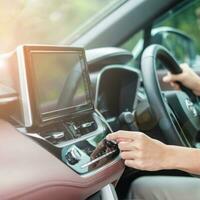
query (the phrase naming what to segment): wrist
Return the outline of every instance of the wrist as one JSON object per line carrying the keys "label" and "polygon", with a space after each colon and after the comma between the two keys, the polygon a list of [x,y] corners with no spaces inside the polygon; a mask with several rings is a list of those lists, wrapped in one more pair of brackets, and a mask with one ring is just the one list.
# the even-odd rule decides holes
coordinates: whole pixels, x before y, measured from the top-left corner
{"label": "wrist", "polygon": [[196,73],[195,75],[195,79],[194,77],[192,84],[193,82],[192,87],[192,89],[195,94],[199,96],[200,96],[200,78]]}
{"label": "wrist", "polygon": [[200,150],[195,148],[181,147],[180,146],[166,145],[165,147],[165,151],[163,155],[162,169],[175,169],[185,171],[190,173],[199,174],[200,174]]}
{"label": "wrist", "polygon": [[182,164],[180,162],[182,158],[181,157],[183,156],[181,152],[179,151],[181,150],[180,147],[175,146],[171,145],[166,145],[165,143],[163,157],[163,161],[161,162],[162,164],[162,169],[180,169],[180,168]]}
{"label": "wrist", "polygon": [[200,93],[200,78],[198,76],[198,81],[196,87],[194,88],[197,88],[199,95]]}

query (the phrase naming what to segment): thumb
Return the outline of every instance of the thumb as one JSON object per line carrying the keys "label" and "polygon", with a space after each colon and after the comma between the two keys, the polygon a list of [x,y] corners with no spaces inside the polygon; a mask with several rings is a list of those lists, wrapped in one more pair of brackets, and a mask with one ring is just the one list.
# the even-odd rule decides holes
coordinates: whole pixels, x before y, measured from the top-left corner
{"label": "thumb", "polygon": [[163,82],[167,82],[167,83],[171,81],[171,77],[169,73],[162,78]]}
{"label": "thumb", "polygon": [[169,73],[165,76],[164,76],[162,80],[164,81],[162,82],[170,83],[168,82],[173,82],[181,80],[181,78],[180,74],[178,75],[176,75]]}

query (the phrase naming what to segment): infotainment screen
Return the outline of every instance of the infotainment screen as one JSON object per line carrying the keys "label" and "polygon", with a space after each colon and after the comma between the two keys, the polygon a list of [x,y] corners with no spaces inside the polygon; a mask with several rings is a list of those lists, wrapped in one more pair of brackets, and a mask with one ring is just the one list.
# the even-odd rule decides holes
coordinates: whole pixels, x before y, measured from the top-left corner
{"label": "infotainment screen", "polygon": [[34,117],[39,117],[41,123],[44,122],[61,118],[62,117],[68,116],[81,111],[88,110],[92,108],[92,103],[90,91],[89,79],[86,64],[84,52],[83,48],[52,47],[48,47],[42,48],[32,47],[25,50],[27,74],[27,80],[29,84],[30,102],[36,114]]}

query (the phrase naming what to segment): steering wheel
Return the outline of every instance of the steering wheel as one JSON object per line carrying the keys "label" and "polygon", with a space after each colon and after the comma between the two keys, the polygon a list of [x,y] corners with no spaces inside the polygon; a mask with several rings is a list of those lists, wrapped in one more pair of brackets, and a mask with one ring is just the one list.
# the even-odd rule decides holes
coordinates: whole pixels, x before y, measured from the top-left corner
{"label": "steering wheel", "polygon": [[160,45],[151,45],[144,50],[141,59],[141,72],[142,74],[144,87],[150,107],[151,112],[159,126],[168,144],[171,144],[184,146],[195,147],[197,134],[200,130],[200,122],[199,111],[195,107],[195,101],[198,101],[198,98],[193,94],[191,90],[185,87],[179,83],[182,91],[174,91],[162,92],[159,83],[156,71],[157,67],[156,66],[158,60],[161,61],[165,68],[169,71],[174,74],[178,74],[182,72],[182,70],[177,62],[167,49]]}

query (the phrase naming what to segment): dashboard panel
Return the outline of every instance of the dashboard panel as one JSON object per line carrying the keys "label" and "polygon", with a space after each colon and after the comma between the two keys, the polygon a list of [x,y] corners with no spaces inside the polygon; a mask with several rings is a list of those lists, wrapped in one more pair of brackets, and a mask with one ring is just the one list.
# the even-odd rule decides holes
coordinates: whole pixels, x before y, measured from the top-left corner
{"label": "dashboard panel", "polygon": [[[92,96],[92,89],[87,70],[87,65],[84,55],[84,49],[80,48],[64,47],[41,45],[26,45],[26,47],[21,47],[7,56],[4,61],[12,73],[12,79],[15,91],[14,100],[14,107],[7,117],[11,123],[1,120],[0,123],[1,130],[3,130],[1,147],[2,158],[1,173],[1,184],[4,189],[0,193],[0,199],[38,199],[49,197],[49,199],[65,199],[66,196],[72,199],[85,199],[110,183],[115,184],[119,179],[124,169],[123,163],[118,155],[119,151],[114,143],[109,143],[105,140],[105,136],[113,131],[107,122],[107,116],[117,116],[121,111],[127,110],[132,111],[135,98],[135,94],[138,84],[138,74],[134,70],[118,66],[117,70],[105,68],[104,73],[100,73],[97,79],[96,99],[102,96],[100,103],[94,100]],[[50,73],[54,62],[50,57],[44,59],[51,63],[45,67],[45,63],[37,60],[41,55],[41,51],[54,52],[61,49],[65,53],[71,51],[78,51],[82,65],[79,75],[83,79],[82,91],[86,92],[75,99],[78,106],[72,109],[64,109],[64,115],[60,115],[52,120],[52,114],[49,121],[41,119],[40,106],[38,103],[38,91],[34,87],[49,85],[39,81],[49,80],[53,78],[54,73]],[[37,73],[40,73],[42,69],[35,71],[32,61],[37,69],[42,67],[44,72],[49,72],[50,76],[41,78],[37,83]],[[120,64],[128,61],[132,57],[125,52],[128,56],[122,55],[125,59],[120,60]],[[14,169],[12,174],[6,171],[7,165]],[[100,67],[101,59],[106,59],[101,57],[96,56],[98,63],[98,67]],[[4,182],[9,179],[12,180],[14,176],[14,181],[11,185]],[[35,62],[31,56],[31,52],[37,57]],[[46,91],[42,89],[42,99],[46,95]],[[113,93],[113,98],[108,96],[110,89]],[[104,83],[114,87],[107,88],[101,83]],[[109,110],[109,114],[102,112],[105,108]],[[90,105],[86,109],[79,105]],[[108,54],[109,65],[116,55],[110,60]],[[113,79],[109,81],[110,75],[113,75]],[[11,104],[7,101],[7,105],[11,108]],[[79,102],[90,102],[87,104],[83,104]],[[3,156],[5,151],[8,157]],[[24,175],[27,179],[21,179]],[[54,108],[51,104],[49,108]]]}
{"label": "dashboard panel", "polygon": [[[41,45],[25,45],[17,47],[11,56],[7,58],[8,61],[14,57],[16,58],[16,66],[19,78],[19,88],[18,92],[19,96],[19,101],[22,108],[22,117],[21,126],[17,129],[26,135],[36,141],[78,174],[90,174],[107,165],[115,160],[119,160],[118,154],[119,152],[117,147],[114,143],[106,141],[105,136],[113,131],[112,130],[99,112],[95,108],[92,101],[91,88],[85,55],[85,52],[83,48],[74,47]],[[14,115],[13,119],[17,121]]]}
{"label": "dashboard panel", "polygon": [[106,119],[110,122],[110,120],[117,120],[121,113],[124,112],[133,112],[134,108],[135,107],[137,102],[136,103],[137,98],[136,97],[138,89],[140,85],[139,73],[134,69],[130,67],[128,67],[124,65],[112,65],[114,66],[109,66],[105,68],[100,72],[97,83],[96,98],[95,97],[96,100],[95,105],[97,108]]}

